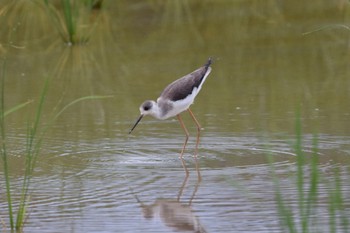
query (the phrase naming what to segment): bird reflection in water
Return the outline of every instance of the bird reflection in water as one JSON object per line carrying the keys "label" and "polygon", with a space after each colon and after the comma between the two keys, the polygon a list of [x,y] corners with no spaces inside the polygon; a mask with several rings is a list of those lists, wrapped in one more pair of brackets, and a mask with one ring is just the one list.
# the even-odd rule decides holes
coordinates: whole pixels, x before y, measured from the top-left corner
{"label": "bird reflection in water", "polygon": [[144,218],[148,219],[152,219],[161,220],[167,227],[171,228],[176,231],[181,232],[188,232],[205,233],[206,231],[203,227],[199,221],[199,219],[195,216],[191,207],[192,202],[198,190],[201,180],[198,164],[196,160],[196,168],[198,176],[192,196],[190,198],[188,203],[184,203],[180,201],[182,195],[188,182],[189,174],[184,161],[182,160],[183,165],[187,175],[185,177],[176,199],[171,199],[157,198],[153,204],[147,205],[142,202],[135,193],[134,195],[139,204],[142,209],[143,214]]}

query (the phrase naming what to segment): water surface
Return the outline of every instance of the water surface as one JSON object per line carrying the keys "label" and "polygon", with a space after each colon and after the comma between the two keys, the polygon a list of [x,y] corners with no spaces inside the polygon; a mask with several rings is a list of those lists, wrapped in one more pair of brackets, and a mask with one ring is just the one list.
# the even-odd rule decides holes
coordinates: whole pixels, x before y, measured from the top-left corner
{"label": "water surface", "polygon": [[[348,42],[348,33],[338,27],[311,32],[325,26],[346,23],[346,5],[330,6],[326,4],[306,3],[304,7],[299,7],[300,3],[258,3],[242,1],[170,1],[163,4],[140,1],[129,3],[108,2],[99,14],[98,21],[87,44],[74,46],[64,44],[42,8],[24,1],[12,5],[7,1],[3,6],[12,6],[2,16],[1,45],[2,60],[6,59],[5,101],[8,108],[28,100],[34,101],[28,106],[6,118],[12,184],[15,196],[21,186],[27,126],[33,117],[44,82],[49,77],[49,89],[42,120],[44,127],[59,109],[75,99],[86,95],[111,95],[111,98],[85,101],[71,107],[60,116],[45,134],[41,152],[33,176],[28,218],[24,232],[187,232],[195,232],[191,226],[201,232],[281,232],[276,205],[272,169],[267,156],[272,156],[284,196],[293,208],[297,209],[295,140],[296,117],[299,110],[302,125],[303,151],[306,157],[313,153],[313,140],[317,138],[320,170],[324,178],[319,189],[322,205],[317,210],[318,231],[328,227],[328,197],[335,168],[340,170],[346,207],[349,202],[348,170],[350,150]],[[179,156],[185,136],[176,119],[161,121],[146,116],[132,134],[128,136],[128,131],[138,116],[139,105],[146,99],[156,99],[167,84],[203,65],[209,56],[213,58],[213,69],[191,109],[203,127],[197,163],[201,176],[199,180],[193,155],[196,129],[188,113],[182,115],[191,135],[184,158],[189,174],[187,178]],[[2,187],[0,199],[1,219],[7,224],[5,191]],[[15,16],[35,8],[39,14]]]}

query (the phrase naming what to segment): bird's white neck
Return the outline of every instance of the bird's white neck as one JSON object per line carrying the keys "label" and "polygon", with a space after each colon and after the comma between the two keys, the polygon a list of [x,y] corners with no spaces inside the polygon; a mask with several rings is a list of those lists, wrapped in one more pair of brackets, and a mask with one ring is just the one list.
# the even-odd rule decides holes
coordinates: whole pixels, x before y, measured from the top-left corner
{"label": "bird's white neck", "polygon": [[151,109],[147,112],[147,115],[150,115],[158,119],[163,119],[162,113],[160,108],[157,102],[153,101],[152,100],[152,105]]}

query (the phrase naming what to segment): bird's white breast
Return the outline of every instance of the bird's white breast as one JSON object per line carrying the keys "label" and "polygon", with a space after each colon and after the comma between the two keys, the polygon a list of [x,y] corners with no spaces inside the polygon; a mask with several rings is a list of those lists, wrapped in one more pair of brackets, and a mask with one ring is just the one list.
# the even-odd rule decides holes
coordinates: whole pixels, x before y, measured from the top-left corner
{"label": "bird's white breast", "polygon": [[191,104],[193,104],[195,98],[198,93],[198,88],[194,88],[191,94],[189,95],[185,98],[181,100],[176,100],[178,101],[173,102],[159,98],[158,97],[157,104],[160,105],[165,104],[169,104],[169,109],[166,110],[168,111],[163,112],[160,119],[166,119],[172,117],[173,117],[188,109]]}

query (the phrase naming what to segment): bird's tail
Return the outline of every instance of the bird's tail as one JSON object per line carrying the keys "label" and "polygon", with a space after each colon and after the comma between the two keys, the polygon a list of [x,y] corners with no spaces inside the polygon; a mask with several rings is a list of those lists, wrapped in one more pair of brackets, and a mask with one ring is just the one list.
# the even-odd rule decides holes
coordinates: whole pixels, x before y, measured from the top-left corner
{"label": "bird's tail", "polygon": [[209,56],[207,63],[204,65],[206,69],[207,70],[212,63],[212,60]]}

